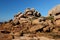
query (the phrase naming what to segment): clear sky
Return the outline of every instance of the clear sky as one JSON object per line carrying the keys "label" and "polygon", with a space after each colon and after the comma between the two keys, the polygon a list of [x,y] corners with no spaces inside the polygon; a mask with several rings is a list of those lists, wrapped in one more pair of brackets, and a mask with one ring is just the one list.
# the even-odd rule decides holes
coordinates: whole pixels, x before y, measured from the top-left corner
{"label": "clear sky", "polygon": [[41,13],[42,16],[46,16],[47,15],[49,10],[55,6],[59,4],[60,4],[60,0],[0,0],[0,21],[8,21],[9,19],[13,19],[14,15],[18,13],[19,11],[22,12],[27,8],[34,8]]}

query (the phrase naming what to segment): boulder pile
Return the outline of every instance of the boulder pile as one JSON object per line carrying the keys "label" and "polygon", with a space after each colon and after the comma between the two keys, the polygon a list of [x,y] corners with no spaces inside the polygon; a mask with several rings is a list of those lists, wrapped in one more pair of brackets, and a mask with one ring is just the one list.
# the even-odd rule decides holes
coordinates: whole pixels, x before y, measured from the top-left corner
{"label": "boulder pile", "polygon": [[[19,14],[14,15],[14,19],[12,19],[6,22],[4,22],[1,24],[0,25],[1,26],[0,29],[0,35],[1,33],[0,39],[2,40],[6,39],[7,40],[13,40],[11,39],[16,40],[18,39],[19,40],[19,38],[23,36],[24,37],[35,37],[46,36],[48,37],[53,36],[51,34],[55,33],[59,35],[60,37],[59,32],[60,34],[60,28],[55,26],[60,26],[59,24],[60,20],[59,21],[60,16],[59,18],[60,14],[59,16],[60,12],[60,6],[58,6],[54,8],[50,11],[49,12],[47,17],[42,16],[40,13],[33,8],[29,9],[31,8],[27,8],[24,12],[25,13],[19,12],[17,13]],[[49,36],[47,36],[47,35],[48,35]],[[2,36],[2,37],[1,38],[1,36]],[[55,37],[55,36],[54,35],[54,37]],[[42,39],[41,38],[41,40],[42,40]],[[47,40],[47,39],[46,38],[46,40]]]}

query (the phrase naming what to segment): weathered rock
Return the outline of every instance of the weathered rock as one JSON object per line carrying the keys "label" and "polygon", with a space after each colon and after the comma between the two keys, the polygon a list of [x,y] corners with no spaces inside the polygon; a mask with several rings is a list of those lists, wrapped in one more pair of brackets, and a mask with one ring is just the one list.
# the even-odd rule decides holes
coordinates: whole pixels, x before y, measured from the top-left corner
{"label": "weathered rock", "polygon": [[45,37],[41,36],[43,37],[22,37],[15,39],[12,40],[54,40],[56,39],[52,39]]}
{"label": "weathered rock", "polygon": [[54,28],[52,32],[58,33],[58,28],[55,28],[55,30]]}
{"label": "weathered rock", "polygon": [[17,17],[21,14],[23,13],[21,12],[17,12],[19,13],[13,16],[16,17]]}
{"label": "weathered rock", "polygon": [[44,28],[43,29],[44,32],[49,31],[49,27],[48,26]]}
{"label": "weathered rock", "polygon": [[56,26],[60,27],[60,20],[58,20],[54,23],[56,23]]}
{"label": "weathered rock", "polygon": [[35,9],[33,8],[30,9],[32,10],[30,11],[35,12]]}
{"label": "weathered rock", "polygon": [[20,18],[19,23],[28,23],[30,21],[28,19],[24,18]]}
{"label": "weathered rock", "polygon": [[30,17],[28,16],[33,16],[33,13],[30,11],[26,13],[25,16]]}
{"label": "weathered rock", "polygon": [[12,36],[9,34],[4,34],[0,33],[0,40],[12,40]]}
{"label": "weathered rock", "polygon": [[26,8],[25,12],[31,11],[30,10],[30,8]]}
{"label": "weathered rock", "polygon": [[40,17],[41,15],[39,12],[35,11],[34,13],[33,11],[33,15],[37,17]]}
{"label": "weathered rock", "polygon": [[43,17],[38,17],[40,18],[36,18],[32,20],[32,24],[43,24],[44,23],[46,19]]}
{"label": "weathered rock", "polygon": [[[44,37],[42,38],[40,36],[43,36],[43,34],[42,35],[40,34],[42,32],[42,33],[45,33],[46,32],[46,34],[50,33],[51,32],[59,33],[60,28],[58,31],[58,28],[57,29],[55,29],[55,26],[60,26],[60,23],[59,23],[60,22],[60,19],[59,19],[60,17],[59,16],[60,16],[59,13],[60,13],[59,9],[60,10],[60,5],[59,8],[58,7],[53,9],[52,11],[49,12],[49,17],[43,17],[43,16],[41,16],[41,14],[33,8],[32,9],[28,8],[25,10],[24,14],[20,12],[14,16],[14,19],[9,21],[9,22],[3,23],[0,25],[1,27],[0,28],[1,33],[4,34],[3,36],[6,36],[6,38],[8,38],[8,36],[6,36],[5,34],[11,35],[9,36],[10,38],[6,40],[10,40],[10,38],[12,39],[13,38],[14,40],[22,40],[19,37],[23,36],[23,38],[26,38],[26,37],[40,37],[39,40],[52,40],[47,38],[45,38]],[[53,16],[54,17],[54,20],[52,20],[52,18],[51,18]],[[47,35],[44,35],[44,36],[47,36]],[[17,39],[14,39],[14,38],[17,38]],[[2,30],[4,30],[3,32]],[[55,22],[55,24],[54,23]],[[55,24],[57,24],[55,25]],[[13,36],[11,37],[11,36]],[[39,32],[39,33],[38,32]],[[29,40],[29,39],[28,40]]]}
{"label": "weathered rock", "polygon": [[50,20],[46,20],[43,24],[46,26],[42,29],[45,31],[52,31],[54,27],[54,24],[50,22],[52,21]]}
{"label": "weathered rock", "polygon": [[48,15],[51,16],[58,16],[56,14],[60,15],[58,14],[60,11],[59,12],[60,8],[60,5],[57,5],[57,6],[53,8],[53,9],[48,12]]}
{"label": "weathered rock", "polygon": [[36,20],[32,20],[32,24],[34,25],[35,24],[39,24],[39,22],[40,24],[39,19],[34,19]]}
{"label": "weathered rock", "polygon": [[16,32],[12,35],[14,35],[14,38],[16,38],[20,37],[20,32]]}
{"label": "weathered rock", "polygon": [[15,18],[13,20],[14,25],[15,23],[16,25],[19,21],[19,19]]}
{"label": "weathered rock", "polygon": [[53,8],[53,9],[48,12],[48,16],[54,16],[54,19],[56,23],[55,22],[56,26],[60,26],[58,22],[59,22],[60,18],[60,5],[57,6]]}
{"label": "weathered rock", "polygon": [[[31,32],[33,32],[37,30],[41,29],[45,26],[41,25],[36,25],[32,27],[28,30]],[[40,31],[41,31],[42,30],[40,30]]]}

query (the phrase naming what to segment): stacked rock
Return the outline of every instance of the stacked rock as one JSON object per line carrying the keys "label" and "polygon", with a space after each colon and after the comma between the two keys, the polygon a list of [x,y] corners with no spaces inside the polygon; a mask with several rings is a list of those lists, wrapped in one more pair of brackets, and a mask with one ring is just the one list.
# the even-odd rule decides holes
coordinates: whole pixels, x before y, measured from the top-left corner
{"label": "stacked rock", "polygon": [[33,8],[32,9],[28,8],[25,10],[25,15],[27,16],[31,16],[29,15],[39,17],[42,15]]}
{"label": "stacked rock", "polygon": [[13,22],[16,24],[21,21],[18,20],[22,19],[25,20],[23,19],[29,18],[33,18],[35,16],[36,17],[40,17],[42,15],[33,8],[32,9],[28,8],[27,8],[24,13],[24,15],[22,12],[18,12],[18,14],[14,16]]}
{"label": "stacked rock", "polygon": [[[12,21],[15,21],[13,22],[17,24],[19,22],[21,24],[26,24],[25,27],[28,23],[28,25],[32,25],[30,24],[34,25],[36,25],[28,29],[31,30],[32,30],[35,31],[40,29],[41,32],[41,28],[43,32],[44,30],[46,33],[47,29],[48,31],[53,29],[53,27],[50,27],[54,25],[50,22],[52,20],[47,20],[46,17],[40,16],[42,15],[33,8],[32,9],[28,8],[27,8],[24,13],[24,14],[20,12],[16,15],[13,17],[16,18]],[[35,20],[34,18],[35,16]],[[37,26],[37,27],[36,28],[36,26]],[[34,29],[35,30],[33,30],[33,29]],[[31,31],[31,32],[32,32],[33,31]]]}

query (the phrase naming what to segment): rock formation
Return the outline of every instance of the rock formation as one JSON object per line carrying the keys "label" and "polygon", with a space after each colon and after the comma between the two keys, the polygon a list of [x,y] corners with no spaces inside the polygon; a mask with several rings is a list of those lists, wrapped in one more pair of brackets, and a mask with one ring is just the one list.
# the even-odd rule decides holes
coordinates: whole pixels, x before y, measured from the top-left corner
{"label": "rock formation", "polygon": [[53,9],[48,12],[48,16],[53,16],[55,21],[56,26],[60,26],[60,5],[57,6],[53,8]]}
{"label": "rock formation", "polygon": [[[57,27],[56,26],[59,26],[59,22],[60,20],[59,21],[57,17],[59,17],[59,13],[60,11],[59,11],[59,8],[60,8],[59,6],[56,7],[52,9],[51,11],[49,11],[49,13],[47,17],[43,17],[43,16],[41,16],[41,14],[33,8],[31,8],[32,9],[28,8],[24,11],[24,13],[21,12],[18,12],[18,14],[14,15],[14,19],[12,19],[6,22],[3,22],[2,24],[0,24],[1,27],[0,27],[0,33],[1,35],[0,38],[1,38],[1,40],[7,39],[6,40],[12,40],[13,39],[13,40],[20,40],[21,37],[26,38],[26,37],[29,38],[29,37],[37,37],[37,38],[40,37],[40,39],[39,40],[41,39],[41,40],[54,40],[54,39],[49,39],[47,38],[47,39],[43,39],[43,38],[41,38],[41,36],[45,36],[50,38],[51,37],[51,38],[55,38],[55,35],[58,35],[58,37],[60,38],[59,32],[60,33],[60,28]],[[55,32],[56,34],[54,34]],[[1,36],[3,36],[1,37]],[[53,34],[54,34],[54,35]],[[6,38],[5,38],[6,37]],[[45,37],[44,38],[45,38]]]}

